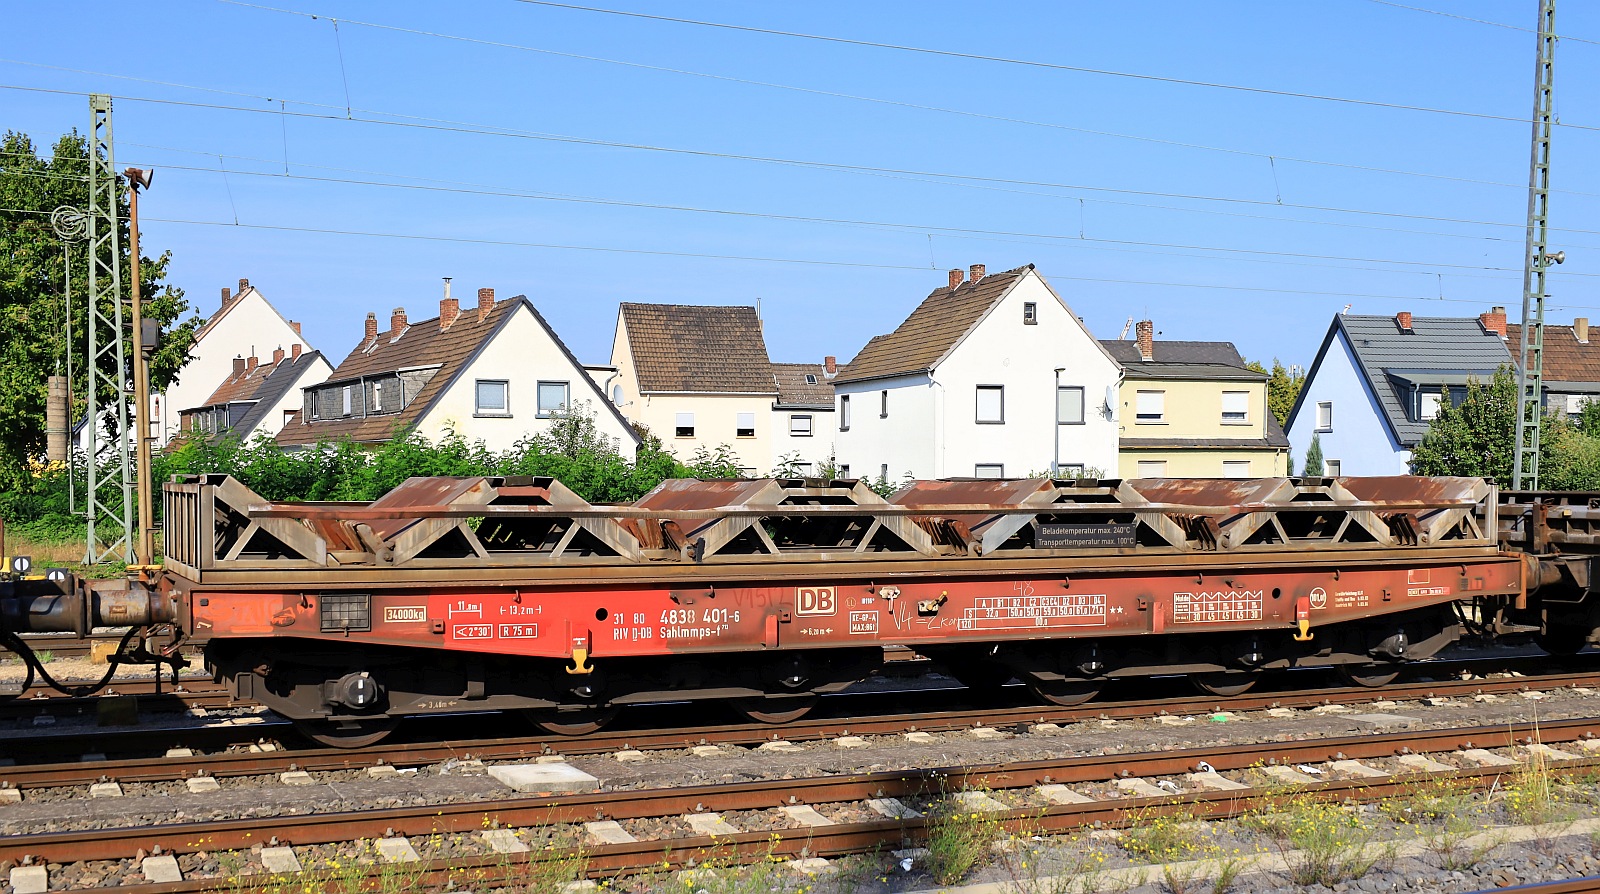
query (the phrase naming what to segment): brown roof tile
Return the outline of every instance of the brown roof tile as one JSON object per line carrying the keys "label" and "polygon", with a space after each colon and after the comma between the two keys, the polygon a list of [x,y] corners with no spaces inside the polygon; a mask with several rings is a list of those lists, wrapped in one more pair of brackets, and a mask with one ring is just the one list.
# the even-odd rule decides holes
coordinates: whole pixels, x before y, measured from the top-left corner
{"label": "brown roof tile", "polygon": [[[1578,343],[1573,326],[1552,325],[1547,323],[1545,327],[1542,375],[1547,384],[1556,382],[1593,383],[1600,382],[1600,328],[1591,331],[1589,344]],[[1521,328],[1519,324],[1508,324],[1506,345],[1516,363],[1521,363]]]}
{"label": "brown roof tile", "polygon": [[621,318],[626,330],[640,392],[756,393],[769,394],[776,392],[761,325],[753,307],[651,304],[621,303]]}
{"label": "brown roof tile", "polygon": [[476,308],[465,309],[449,329],[440,331],[438,317],[412,323],[400,333],[383,331],[370,343],[364,338],[324,384],[408,368],[440,365],[440,369],[400,413],[326,420],[296,421],[285,426],[276,439],[279,444],[306,444],[349,437],[358,442],[388,441],[398,428],[415,424],[468,360],[514,311],[528,302],[521,296],[497,303],[487,316],[480,321]]}
{"label": "brown roof tile", "polygon": [[203,402],[202,406],[210,406],[237,401],[252,400],[266,378],[274,371],[276,363],[264,363],[240,373],[234,373],[230,370],[228,378]]}
{"label": "brown roof tile", "polygon": [[861,380],[919,373],[929,369],[947,353],[995,303],[1031,268],[1022,267],[1013,270],[987,275],[977,282],[967,281],[954,288],[945,287],[936,289],[890,334],[873,338],[836,378],[836,382]]}
{"label": "brown roof tile", "polygon": [[791,407],[832,408],[834,403],[834,391],[831,381],[827,378],[822,364],[784,363],[773,363],[772,370],[778,392],[777,405]]}

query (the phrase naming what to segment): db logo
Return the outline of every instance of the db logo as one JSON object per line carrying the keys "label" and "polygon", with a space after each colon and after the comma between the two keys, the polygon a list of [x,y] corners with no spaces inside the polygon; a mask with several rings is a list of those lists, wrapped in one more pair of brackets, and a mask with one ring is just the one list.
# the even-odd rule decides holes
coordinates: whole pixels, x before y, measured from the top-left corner
{"label": "db logo", "polygon": [[798,588],[798,615],[835,615],[835,590],[830,587],[818,587],[816,588]]}

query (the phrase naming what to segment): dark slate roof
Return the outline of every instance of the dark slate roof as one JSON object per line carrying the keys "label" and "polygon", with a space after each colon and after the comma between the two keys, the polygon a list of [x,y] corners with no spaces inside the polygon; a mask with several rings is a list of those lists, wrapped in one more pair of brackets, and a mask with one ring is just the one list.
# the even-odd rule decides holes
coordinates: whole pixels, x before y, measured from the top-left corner
{"label": "dark slate roof", "polygon": [[1004,272],[989,274],[976,281],[967,280],[952,289],[948,286],[936,289],[891,333],[871,339],[834,381],[839,382],[855,381],[921,373],[931,369],[1033,266],[1029,265]]}
{"label": "dark slate roof", "polygon": [[[1506,345],[1497,334],[1485,329],[1477,318],[1445,318],[1413,317],[1411,332],[1402,331],[1394,316],[1336,314],[1308,375],[1308,384],[1316,375],[1336,333],[1343,335],[1357,359],[1359,370],[1382,409],[1385,422],[1399,444],[1414,447],[1428,429],[1427,421],[1411,421],[1389,370],[1403,371],[1405,379],[1425,385],[1431,371],[1445,381],[1451,376],[1469,375],[1488,380],[1499,367],[1514,362]],[[1289,419],[1296,420],[1308,389],[1303,389]]]}
{"label": "dark slate roof", "polygon": [[265,416],[271,409],[299,380],[304,372],[322,358],[319,351],[302,352],[299,358],[287,357],[282,361],[271,365],[271,370],[251,397],[255,404],[239,423],[236,430],[243,432],[251,431],[264,420]]}
{"label": "dark slate roof", "polygon": [[1245,362],[1232,343],[1224,342],[1157,340],[1153,342],[1152,360],[1147,363],[1141,359],[1136,340],[1100,340],[1112,358],[1126,366],[1145,366],[1151,364],[1205,364],[1245,368]]}
{"label": "dark slate roof", "polygon": [[[1544,329],[1544,350],[1542,374],[1547,388],[1560,383],[1600,383],[1600,330],[1598,326],[1590,333],[1589,344],[1578,343],[1573,327],[1546,323]],[[1520,366],[1521,328],[1519,324],[1508,324],[1506,344],[1516,363]]]}
{"label": "dark slate roof", "polygon": [[776,392],[759,317],[751,306],[721,306],[622,303],[620,309],[641,393],[718,393],[771,394]]}
{"label": "dark slate roof", "polygon": [[[834,391],[831,381],[827,378],[822,364],[786,363],[772,363],[772,370],[778,393],[774,407],[790,408],[832,409],[834,405]],[[814,384],[806,382],[808,374],[813,378]]]}

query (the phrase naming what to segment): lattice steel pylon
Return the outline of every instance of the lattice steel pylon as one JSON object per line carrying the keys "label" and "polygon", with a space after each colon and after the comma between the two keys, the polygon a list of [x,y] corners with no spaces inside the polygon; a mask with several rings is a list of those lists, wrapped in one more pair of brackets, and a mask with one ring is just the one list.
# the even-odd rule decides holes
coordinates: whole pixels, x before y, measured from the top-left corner
{"label": "lattice steel pylon", "polygon": [[113,155],[112,102],[110,95],[90,94],[91,122],[89,138],[88,280],[86,294],[87,351],[85,431],[88,443],[86,470],[86,503],[87,529],[85,565],[117,560],[132,562],[133,503],[129,419],[130,382],[127,372],[120,267],[121,261],[118,186]]}
{"label": "lattice steel pylon", "polygon": [[1540,0],[1537,39],[1536,91],[1532,125],[1532,140],[1522,313],[1520,364],[1518,374],[1519,399],[1516,425],[1513,488],[1520,490],[1536,490],[1538,486],[1543,403],[1542,380],[1546,267],[1553,260],[1559,264],[1561,258],[1547,255],[1548,198],[1550,175],[1550,147],[1553,122],[1553,78],[1556,37],[1554,29],[1555,0]]}

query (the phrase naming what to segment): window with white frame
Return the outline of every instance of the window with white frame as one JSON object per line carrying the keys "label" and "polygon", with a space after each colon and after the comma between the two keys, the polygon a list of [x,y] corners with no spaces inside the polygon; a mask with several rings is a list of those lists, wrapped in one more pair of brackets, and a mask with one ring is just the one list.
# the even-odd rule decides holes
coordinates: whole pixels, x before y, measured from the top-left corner
{"label": "window with white frame", "polygon": [[1038,320],[1037,315],[1037,305],[1033,302],[1025,302],[1023,306],[1023,321],[1025,325],[1036,325]]}
{"label": "window with white frame", "polygon": [[1341,477],[1342,473],[1341,466],[1341,461],[1336,459],[1328,459],[1324,461],[1324,476],[1331,478]]}
{"label": "window with white frame", "polygon": [[976,390],[976,422],[980,424],[1004,424],[1004,386],[998,385],[977,385]]}
{"label": "window with white frame", "polygon": [[818,381],[815,374],[805,374],[804,380],[807,385],[817,385]]}
{"label": "window with white frame", "polygon": [[1320,432],[1331,432],[1333,428],[1333,403],[1329,401],[1321,401],[1316,404],[1316,422],[1315,431]]}
{"label": "window with white frame", "polygon": [[569,382],[541,381],[537,383],[537,398],[538,402],[537,413],[538,418],[549,418],[569,405]]}
{"label": "window with white frame", "polygon": [[851,424],[851,401],[849,395],[841,395],[839,409],[839,431],[849,431]]}
{"label": "window with white frame", "polygon": [[887,481],[889,468],[887,463],[885,463],[880,466],[880,480]]}
{"label": "window with white frame", "polygon": [[1166,476],[1166,461],[1158,460],[1139,460],[1137,464],[1137,474],[1139,478],[1160,478]]}
{"label": "window with white frame", "polygon": [[1419,390],[1417,420],[1432,420],[1438,416],[1441,406],[1441,390]]}
{"label": "window with white frame", "polygon": [[1064,425],[1077,425],[1084,424],[1085,391],[1082,386],[1057,386],[1057,423]]}
{"label": "window with white frame", "polygon": [[1222,464],[1222,473],[1224,478],[1248,478],[1251,476],[1250,461],[1246,460],[1241,461],[1225,460]]}
{"label": "window with white frame", "polygon": [[695,434],[695,421],[693,412],[678,412],[675,418],[675,437],[686,438],[692,438]]}
{"label": "window with white frame", "polygon": [[811,437],[813,433],[813,416],[806,414],[794,414],[789,417],[789,432],[792,437]]}
{"label": "window with white frame", "polygon": [[1222,396],[1222,411],[1221,420],[1223,424],[1247,424],[1249,420],[1249,404],[1250,394],[1246,391],[1223,391]]}
{"label": "window with white frame", "polygon": [[974,477],[980,478],[997,479],[1004,478],[1004,465],[995,463],[981,463],[975,465]]}
{"label": "window with white frame", "polygon": [[381,382],[374,382],[372,388],[372,401],[371,412],[382,412],[383,408],[383,383]]}
{"label": "window with white frame", "polygon": [[849,464],[841,464],[838,468],[838,477],[842,479],[850,479],[850,468]]}
{"label": "window with white frame", "polygon": [[342,387],[342,415],[347,416],[352,415],[352,388],[349,384]]}
{"label": "window with white frame", "polygon": [[508,381],[478,379],[475,383],[475,416],[509,416]]}
{"label": "window with white frame", "polygon": [[741,412],[736,414],[736,437],[745,438],[751,438],[755,437],[755,414],[748,412]]}
{"label": "window with white frame", "polygon": [[889,392],[886,390],[880,391],[880,418],[887,418],[888,414],[888,396]]}
{"label": "window with white frame", "polygon": [[1164,421],[1164,391],[1156,390],[1138,390],[1136,394],[1136,423],[1160,423]]}

